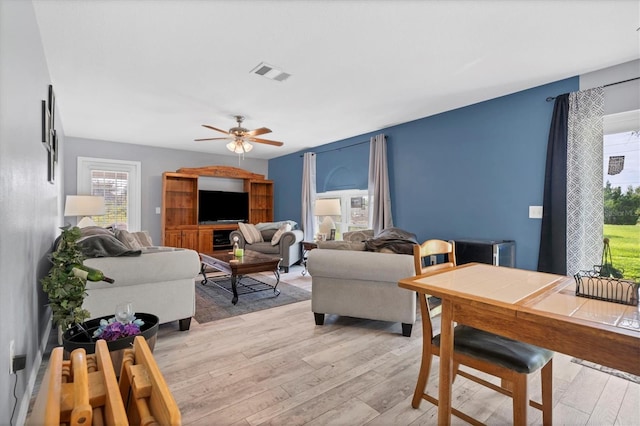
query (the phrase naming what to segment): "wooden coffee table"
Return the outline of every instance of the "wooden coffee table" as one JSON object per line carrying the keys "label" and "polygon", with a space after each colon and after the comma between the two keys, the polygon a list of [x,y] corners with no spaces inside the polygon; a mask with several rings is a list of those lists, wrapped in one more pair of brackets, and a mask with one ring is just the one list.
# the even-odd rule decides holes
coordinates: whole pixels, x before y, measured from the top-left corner
{"label": "wooden coffee table", "polygon": [[[231,302],[235,305],[238,300],[238,283],[243,287],[243,294],[268,290],[273,290],[275,296],[279,295],[280,291],[276,289],[280,279],[279,266],[282,259],[280,257],[270,256],[248,250],[245,250],[243,257],[236,257],[231,253],[224,252],[200,253],[201,265],[202,263],[201,272],[204,278],[201,283],[204,285],[209,281],[205,273],[205,267],[209,266],[230,275],[231,279],[233,297]],[[243,275],[266,271],[273,271],[276,281],[275,285],[264,283],[258,288],[256,285],[245,285],[240,282]],[[210,281],[220,288],[229,291],[229,290],[217,284],[212,280]]]}

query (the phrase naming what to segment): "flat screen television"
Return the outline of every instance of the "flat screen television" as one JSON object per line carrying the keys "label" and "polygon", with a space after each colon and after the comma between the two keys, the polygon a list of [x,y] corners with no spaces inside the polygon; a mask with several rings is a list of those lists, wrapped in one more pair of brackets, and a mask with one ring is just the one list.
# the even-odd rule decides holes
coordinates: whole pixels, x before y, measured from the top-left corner
{"label": "flat screen television", "polygon": [[214,191],[215,190],[198,190],[198,219],[199,223],[233,222],[247,222],[249,218],[249,202],[248,193],[244,192]]}

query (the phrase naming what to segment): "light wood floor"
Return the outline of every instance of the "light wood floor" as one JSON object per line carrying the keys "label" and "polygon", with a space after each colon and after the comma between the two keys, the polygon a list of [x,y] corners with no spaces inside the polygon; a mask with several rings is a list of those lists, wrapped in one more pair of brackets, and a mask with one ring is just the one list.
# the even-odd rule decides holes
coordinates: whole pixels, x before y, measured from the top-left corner
{"label": "light wood floor", "polygon": [[[179,332],[176,324],[161,325],[154,353],[156,360],[180,408],[184,424],[193,425],[409,425],[437,425],[437,408],[424,401],[419,409],[412,409],[410,403],[418,372],[421,353],[421,323],[416,324],[411,338],[402,337],[399,324],[327,315],[325,326],[315,326],[310,301],[306,301],[204,324],[192,323],[190,332]],[[640,385],[623,379],[570,362],[570,357],[557,353],[554,359],[554,424],[579,425],[637,425],[639,421]],[[458,376],[455,382],[453,400],[454,406],[490,425],[511,424],[511,404],[510,399]],[[284,281],[310,289],[310,277],[301,277],[299,268],[283,276]],[[437,396],[438,358],[434,358],[428,392]],[[539,375],[530,376],[530,395],[539,401]],[[539,411],[530,408],[530,424],[542,424]],[[454,416],[453,424],[465,424]]]}

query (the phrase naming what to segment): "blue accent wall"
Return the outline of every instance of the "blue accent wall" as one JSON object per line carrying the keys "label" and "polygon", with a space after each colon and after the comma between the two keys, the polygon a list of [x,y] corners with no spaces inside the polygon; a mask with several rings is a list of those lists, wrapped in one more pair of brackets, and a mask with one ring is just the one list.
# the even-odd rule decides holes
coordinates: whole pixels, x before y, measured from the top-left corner
{"label": "blue accent wall", "polygon": [[[416,234],[420,242],[430,238],[516,240],[516,267],[535,271],[537,264],[541,219],[528,219],[529,205],[542,205],[547,141],[553,106],[546,98],[580,89],[578,76],[509,95],[314,148],[317,153],[317,173],[316,180],[318,192],[334,189],[366,188],[369,146],[366,142],[373,134],[384,133],[387,137],[388,163],[394,225]],[[301,191],[302,161],[301,152],[269,160],[269,178],[275,182],[275,220],[301,220]]]}

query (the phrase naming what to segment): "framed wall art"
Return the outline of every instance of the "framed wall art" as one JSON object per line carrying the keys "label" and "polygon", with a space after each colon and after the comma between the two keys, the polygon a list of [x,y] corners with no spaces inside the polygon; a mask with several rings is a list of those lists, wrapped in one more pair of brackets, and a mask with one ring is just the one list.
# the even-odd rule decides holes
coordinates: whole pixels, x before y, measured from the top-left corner
{"label": "framed wall art", "polygon": [[49,110],[47,106],[47,101],[42,99],[41,103],[42,125],[42,143],[45,149],[49,150],[50,146],[50,125],[51,123]]}
{"label": "framed wall art", "polygon": [[47,177],[49,183],[54,184],[55,182],[55,169],[58,162],[58,138],[56,132],[54,123],[55,117],[55,94],[52,85],[48,85],[48,100],[42,100],[41,104],[42,124],[41,122],[42,139],[42,143],[47,153]]}
{"label": "framed wall art", "polygon": [[55,102],[55,96],[54,92],[53,87],[52,85],[49,85],[48,98],[48,107],[50,115],[50,128],[52,129],[54,128]]}

